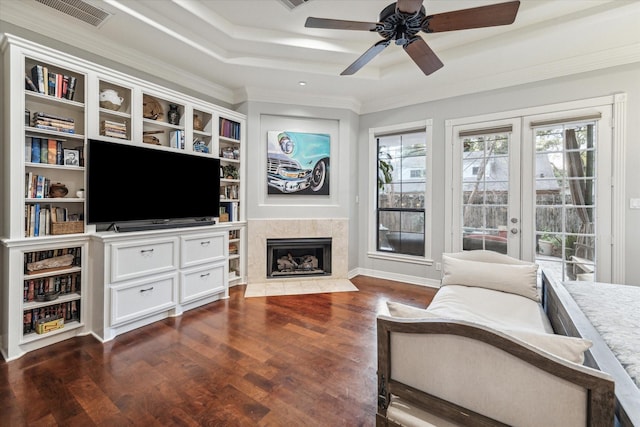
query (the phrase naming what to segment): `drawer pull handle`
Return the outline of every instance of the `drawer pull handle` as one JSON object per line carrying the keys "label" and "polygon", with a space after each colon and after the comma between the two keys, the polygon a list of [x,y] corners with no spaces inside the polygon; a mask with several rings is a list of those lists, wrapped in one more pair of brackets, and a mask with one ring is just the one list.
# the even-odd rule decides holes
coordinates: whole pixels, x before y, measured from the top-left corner
{"label": "drawer pull handle", "polygon": [[151,287],[147,289],[142,289],[141,288],[140,293],[149,292],[147,291],[152,291],[154,288],[155,287]]}
{"label": "drawer pull handle", "polygon": [[149,256],[153,255],[153,249],[140,249],[140,255],[143,256]]}
{"label": "drawer pull handle", "polygon": [[210,243],[210,241],[203,241],[202,243],[201,241],[201,246],[208,246]]}
{"label": "drawer pull handle", "polygon": [[202,278],[207,277],[211,274],[209,273],[205,273],[207,274],[201,274],[201,275],[200,277]]}

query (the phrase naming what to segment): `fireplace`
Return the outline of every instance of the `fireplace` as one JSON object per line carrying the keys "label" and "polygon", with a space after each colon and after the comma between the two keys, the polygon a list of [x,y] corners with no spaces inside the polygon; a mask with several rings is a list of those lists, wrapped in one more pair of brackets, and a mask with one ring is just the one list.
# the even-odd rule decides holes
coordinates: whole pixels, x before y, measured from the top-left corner
{"label": "fireplace", "polygon": [[322,276],[331,275],[331,238],[301,238],[283,239],[280,238],[276,239],[267,239],[267,278],[275,278],[309,276]]}

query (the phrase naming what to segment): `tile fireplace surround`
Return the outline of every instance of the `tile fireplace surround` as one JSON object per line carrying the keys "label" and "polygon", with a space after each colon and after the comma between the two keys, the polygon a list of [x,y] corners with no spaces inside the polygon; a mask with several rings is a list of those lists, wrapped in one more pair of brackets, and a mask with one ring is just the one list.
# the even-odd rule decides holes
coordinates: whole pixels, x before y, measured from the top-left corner
{"label": "tile fireplace surround", "polygon": [[[248,232],[248,283],[259,283],[268,282],[266,273],[267,239],[280,238],[305,238],[332,237],[332,253],[331,260],[333,273],[325,279],[346,279],[348,275],[348,219],[259,219],[257,220],[248,220],[247,226]],[[279,279],[280,281],[289,280],[305,280],[298,277],[288,279]],[[316,276],[312,280],[324,280]]]}

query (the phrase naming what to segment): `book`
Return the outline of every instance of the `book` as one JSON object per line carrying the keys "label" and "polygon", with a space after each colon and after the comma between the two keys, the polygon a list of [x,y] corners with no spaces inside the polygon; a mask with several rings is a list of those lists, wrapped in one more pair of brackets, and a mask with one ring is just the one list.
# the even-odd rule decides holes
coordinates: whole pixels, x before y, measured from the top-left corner
{"label": "book", "polygon": [[55,115],[50,113],[40,112],[34,112],[33,117],[35,119],[41,118],[54,119],[61,121],[69,122],[74,123],[75,120],[72,118]]}
{"label": "book", "polygon": [[40,224],[39,220],[40,216],[40,204],[35,204],[34,207],[34,232],[33,236],[39,236],[39,228]]}
{"label": "book", "polygon": [[61,128],[54,126],[45,125],[39,124],[35,124],[34,126],[35,128],[44,130],[61,132],[74,134],[76,130],[72,129],[69,129]]}
{"label": "book", "polygon": [[38,92],[38,88],[35,85],[32,79],[26,74],[25,75],[25,89],[33,91]]}
{"label": "book", "polygon": [[66,99],[72,100],[74,99],[76,84],[77,80],[76,77],[70,76],[69,78],[69,82],[66,97]]}
{"label": "book", "polygon": [[25,174],[25,197],[28,198],[32,198],[33,190],[33,172],[29,172]]}
{"label": "book", "polygon": [[49,78],[48,76],[49,72],[47,67],[42,65],[43,83],[42,93],[46,95],[47,93],[48,95],[48,86]]}
{"label": "book", "polygon": [[56,164],[57,156],[57,141],[54,139],[48,139],[48,159],[47,163],[50,164]]}
{"label": "book", "polygon": [[32,204],[28,206],[28,211],[26,220],[28,221],[28,231],[26,235],[26,237],[32,237],[34,232],[35,218],[35,208]]}
{"label": "book", "polygon": [[59,98],[63,97],[62,96],[63,84],[63,75],[61,74],[57,74],[56,79],[56,92],[55,96]]}
{"label": "book", "polygon": [[40,141],[40,163],[48,163],[48,140],[43,138]]}
{"label": "book", "polygon": [[27,138],[25,142],[24,161],[27,162],[31,162],[32,150],[32,138]]}
{"label": "book", "polygon": [[69,79],[69,76],[65,75],[64,74],[62,81],[62,88],[61,97],[66,99],[67,95]]}
{"label": "book", "polygon": [[63,165],[63,141],[61,140],[56,140],[57,147],[56,154],[56,162],[55,164],[59,165]]}
{"label": "book", "polygon": [[31,78],[34,84],[37,88],[37,92],[42,93],[44,93],[44,86],[42,66],[38,65],[34,65],[31,69],[32,74]]}
{"label": "book", "polygon": [[37,137],[32,137],[32,142],[31,146],[32,150],[31,155],[31,162],[34,163],[40,163],[41,152],[40,148],[41,144],[41,139]]}
{"label": "book", "polygon": [[184,149],[185,142],[184,139],[184,132],[181,130],[177,130],[175,131],[171,131],[170,134],[169,142],[169,146],[173,148]]}
{"label": "book", "polygon": [[47,94],[51,96],[55,96],[56,91],[56,87],[57,77],[56,73],[52,72],[48,73],[48,90]]}
{"label": "book", "polygon": [[47,217],[46,213],[47,209],[43,207],[40,208],[39,217],[39,232],[38,236],[43,236],[47,234]]}
{"label": "book", "polygon": [[[45,196],[45,192],[44,194],[45,188],[45,177],[39,174],[36,178],[36,187],[35,198],[44,198]],[[39,204],[38,207],[39,209]]]}

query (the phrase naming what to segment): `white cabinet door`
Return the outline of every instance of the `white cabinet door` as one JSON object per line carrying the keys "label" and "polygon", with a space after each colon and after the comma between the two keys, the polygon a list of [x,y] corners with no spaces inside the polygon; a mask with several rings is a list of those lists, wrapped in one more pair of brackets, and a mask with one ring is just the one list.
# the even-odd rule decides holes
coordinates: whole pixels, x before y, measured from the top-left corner
{"label": "white cabinet door", "polygon": [[176,306],[178,276],[176,272],[168,274],[154,277],[150,279],[136,281],[111,288],[111,325],[117,325],[131,321],[138,320],[146,316],[171,309]]}
{"label": "white cabinet door", "polygon": [[113,243],[111,246],[111,283],[113,283],[158,273],[170,271],[174,270],[178,268],[178,239],[172,236],[172,238],[147,240],[143,241],[139,240],[119,243]]}

